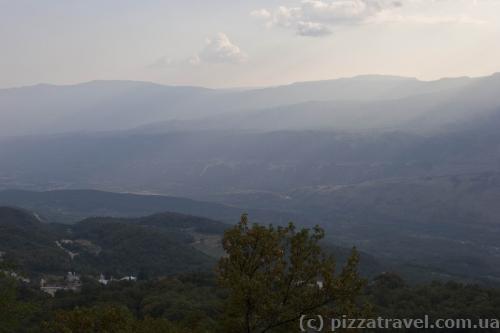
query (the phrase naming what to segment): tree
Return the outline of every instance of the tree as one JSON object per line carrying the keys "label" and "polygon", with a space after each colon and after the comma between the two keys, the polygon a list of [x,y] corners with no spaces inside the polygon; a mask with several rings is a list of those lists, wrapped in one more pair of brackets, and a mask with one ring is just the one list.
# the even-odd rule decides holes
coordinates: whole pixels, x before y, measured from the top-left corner
{"label": "tree", "polygon": [[133,333],[132,328],[134,321],[133,315],[125,307],[107,306],[98,306],[91,308],[78,308],[68,311],[61,310],[56,311],[52,321],[43,324],[44,332],[65,333],[103,332],[116,333],[121,332],[125,333],[128,332]]}
{"label": "tree", "polygon": [[350,314],[357,310],[356,299],[365,283],[357,275],[358,255],[355,249],[339,275],[335,276],[335,262],[332,256],[325,254],[319,243],[324,237],[324,231],[318,227],[297,231],[292,222],[286,227],[263,226],[249,223],[245,213],[237,225],[225,232],[223,239],[223,247],[227,255],[220,260],[217,271],[221,285],[227,289],[229,293],[227,300],[223,330],[230,332],[261,333],[270,332],[287,332],[297,330],[299,318],[304,315],[315,315]]}
{"label": "tree", "polygon": [[29,320],[37,307],[35,305],[18,300],[17,287],[18,282],[14,279],[1,271],[2,268],[0,264],[0,333],[14,332],[18,332],[25,322]]}
{"label": "tree", "polygon": [[100,333],[104,332],[109,333],[185,333],[190,332],[186,329],[182,328],[164,319],[147,317],[143,320],[136,319],[130,311],[125,307],[112,305],[102,305],[89,308],[77,308],[67,311],[61,310],[56,312],[52,321],[46,322],[42,325],[42,331],[49,333]]}

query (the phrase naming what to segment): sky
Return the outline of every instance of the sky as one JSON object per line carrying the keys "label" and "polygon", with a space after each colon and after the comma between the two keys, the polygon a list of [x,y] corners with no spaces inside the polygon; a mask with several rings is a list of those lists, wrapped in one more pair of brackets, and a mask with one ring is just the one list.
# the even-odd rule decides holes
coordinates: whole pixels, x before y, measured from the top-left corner
{"label": "sky", "polygon": [[94,80],[140,80],[172,85],[191,85],[218,88],[271,86],[301,81],[321,80],[369,74],[380,74],[416,77],[423,80],[463,76],[484,76],[500,71],[500,0],[209,0],[0,0],[0,88],[16,87],[42,83],[59,84],[72,84]]}

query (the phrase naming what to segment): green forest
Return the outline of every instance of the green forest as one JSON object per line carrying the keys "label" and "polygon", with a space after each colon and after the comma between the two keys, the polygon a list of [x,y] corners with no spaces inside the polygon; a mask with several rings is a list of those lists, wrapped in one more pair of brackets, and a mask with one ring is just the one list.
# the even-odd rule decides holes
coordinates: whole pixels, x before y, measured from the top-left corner
{"label": "green forest", "polygon": [[[299,332],[299,319],[304,316],[322,315],[328,318],[339,318],[343,316],[350,318],[420,318],[427,315],[431,318],[500,318],[500,289],[454,282],[408,283],[396,273],[382,273],[368,280],[359,273],[360,256],[355,248],[345,263],[339,264],[332,255],[320,245],[326,233],[320,228],[300,229],[291,223],[286,226],[268,226],[251,223],[247,215],[243,215],[239,224],[226,230],[221,241],[225,255],[210,268],[189,272],[150,276],[143,274],[135,281],[112,281],[104,286],[90,276],[82,276],[81,291],[59,291],[52,297],[40,291],[36,283],[25,283],[8,273],[16,270],[16,261],[3,260],[0,278],[0,332],[52,332],[56,333],[117,332],[215,332]],[[459,332],[468,331],[447,329],[442,331]],[[103,228],[102,233],[112,232]],[[494,329],[481,331],[499,331]]]}

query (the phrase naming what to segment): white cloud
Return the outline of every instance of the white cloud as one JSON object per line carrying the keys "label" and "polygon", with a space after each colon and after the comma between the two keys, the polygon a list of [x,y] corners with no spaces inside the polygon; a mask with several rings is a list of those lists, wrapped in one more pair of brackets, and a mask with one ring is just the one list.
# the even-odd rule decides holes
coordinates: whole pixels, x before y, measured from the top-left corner
{"label": "white cloud", "polygon": [[188,58],[173,59],[167,56],[163,56],[148,66],[147,67],[151,69],[166,69],[178,67],[193,66],[199,66],[205,63],[213,63],[220,64],[224,63],[235,64],[244,63],[248,57],[240,48],[231,42],[225,33],[219,33],[211,38],[207,38],[206,41],[205,47],[197,54]]}
{"label": "white cloud", "polygon": [[404,23],[423,24],[427,25],[448,24],[468,24],[481,25],[489,23],[483,20],[476,19],[462,15],[463,16],[433,16],[411,15],[401,15],[394,13],[383,13],[368,21],[368,23]]}
{"label": "white cloud", "polygon": [[213,63],[231,63],[236,64],[245,62],[247,59],[247,55],[237,46],[231,42],[225,33],[218,33],[217,35],[211,38],[207,38],[205,47],[198,55],[191,59],[196,65],[202,62]]}
{"label": "white cloud", "polygon": [[381,1],[359,0],[352,0],[332,1],[328,2],[319,0],[304,0],[302,3],[302,11],[304,16],[312,20],[316,20],[322,22],[338,23],[347,22],[355,22],[364,20],[364,19],[373,15],[385,8],[392,6],[392,2],[386,4]]}
{"label": "white cloud", "polygon": [[330,28],[326,25],[321,23],[315,22],[307,22],[299,21],[297,24],[297,34],[304,36],[320,37],[321,36],[329,35],[331,32]]}
{"label": "white cloud", "polygon": [[[297,35],[315,37],[329,35],[336,26],[345,25],[353,25],[383,23],[389,22],[398,23],[441,24],[461,23],[470,24],[485,23],[463,15],[459,17],[405,15],[401,14],[401,10],[404,5],[417,3],[427,7],[438,2],[448,0],[302,0],[295,6],[281,6],[274,10],[262,9],[251,12],[251,16],[266,20],[266,27],[280,27],[294,30]],[[478,0],[468,0],[476,4]]]}
{"label": "white cloud", "polygon": [[260,10],[255,10],[250,13],[250,17],[251,16],[258,19],[268,19],[272,17],[272,14],[266,9],[258,9]]}

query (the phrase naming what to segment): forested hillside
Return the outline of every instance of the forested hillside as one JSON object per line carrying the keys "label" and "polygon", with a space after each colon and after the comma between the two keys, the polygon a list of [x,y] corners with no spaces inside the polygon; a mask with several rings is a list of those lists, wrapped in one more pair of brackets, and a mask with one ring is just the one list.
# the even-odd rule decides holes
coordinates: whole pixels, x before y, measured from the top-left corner
{"label": "forested hillside", "polygon": [[216,233],[221,234],[225,228],[224,224],[207,219],[175,214],[163,214],[141,219],[132,219],[94,218],[85,220],[71,226],[52,224],[40,221],[32,213],[10,208],[0,208],[0,236],[2,240],[0,247],[4,260],[11,262],[25,275],[35,277],[46,274],[63,275],[70,271],[95,276],[102,274],[115,277],[145,275],[153,277],[191,271],[209,271],[216,259],[211,257],[196,249],[192,244],[196,241],[195,234],[199,237]]}

